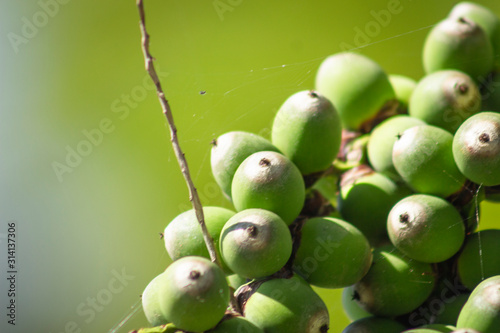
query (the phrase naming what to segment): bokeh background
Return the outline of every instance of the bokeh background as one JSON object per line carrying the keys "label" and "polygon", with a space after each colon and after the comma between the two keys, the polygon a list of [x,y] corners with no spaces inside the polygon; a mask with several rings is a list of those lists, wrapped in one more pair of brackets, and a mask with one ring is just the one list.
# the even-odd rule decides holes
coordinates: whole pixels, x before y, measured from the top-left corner
{"label": "bokeh background", "polygon": [[[170,220],[189,207],[187,190],[170,145],[169,134],[154,91],[143,67],[137,11],[134,1],[28,0],[24,1],[0,0],[0,203],[0,332],[125,332],[148,324],[140,308],[139,296],[148,282],[168,266],[169,260],[159,235]],[[314,76],[321,61],[328,55],[351,48],[374,59],[390,73],[404,74],[418,80],[422,76],[421,51],[424,39],[430,28],[445,16],[456,1],[406,0],[345,1],[183,0],[146,0],[145,4],[152,51],[179,130],[179,136],[203,204],[231,207],[215,184],[210,171],[210,140],[229,130],[245,130],[268,137],[274,113],[288,96],[298,91],[313,88]],[[17,313],[16,326],[7,325],[6,236],[8,222],[16,222]],[[319,290],[330,308],[332,333],[341,332],[348,322],[341,308],[338,290]],[[498,226],[498,208],[485,204],[480,228]],[[480,1],[500,15],[500,1]],[[375,17],[390,8],[394,9],[387,20],[378,21]]]}

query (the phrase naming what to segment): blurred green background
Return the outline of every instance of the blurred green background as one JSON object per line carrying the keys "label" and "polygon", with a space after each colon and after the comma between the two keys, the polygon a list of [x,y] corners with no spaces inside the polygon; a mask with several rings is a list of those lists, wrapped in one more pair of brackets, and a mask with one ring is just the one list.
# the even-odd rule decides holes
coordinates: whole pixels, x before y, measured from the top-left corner
{"label": "blurred green background", "polygon": [[[129,314],[131,318],[115,332],[125,332],[148,324],[139,308],[139,297],[147,283],[167,266],[169,261],[159,234],[171,219],[189,207],[187,190],[170,145],[169,134],[155,94],[143,66],[137,10],[134,1],[85,1],[69,0],[13,1],[1,0],[0,21],[0,238],[1,245],[0,332],[110,332]],[[215,184],[210,172],[210,140],[228,130],[246,130],[268,137],[274,113],[290,94],[313,87],[315,72],[324,57],[352,47],[378,62],[390,73],[402,74],[418,79],[422,76],[421,47],[430,27],[446,16],[456,1],[407,0],[343,1],[183,0],[146,0],[147,25],[151,35],[151,49],[178,127],[180,139],[203,204],[231,207]],[[8,222],[16,222],[17,313],[16,326],[7,325],[6,238]],[[341,309],[338,290],[320,290],[331,312],[331,333],[341,332],[348,322]],[[498,207],[484,205],[481,228],[497,226]],[[500,14],[500,2],[491,0],[479,2]],[[394,10],[384,22],[376,19],[382,10]]]}

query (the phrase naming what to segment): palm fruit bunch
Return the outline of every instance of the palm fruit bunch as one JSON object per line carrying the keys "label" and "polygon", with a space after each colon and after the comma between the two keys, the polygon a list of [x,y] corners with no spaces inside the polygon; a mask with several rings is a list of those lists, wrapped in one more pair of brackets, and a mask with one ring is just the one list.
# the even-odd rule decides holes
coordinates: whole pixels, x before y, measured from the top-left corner
{"label": "palm fruit bunch", "polygon": [[356,52],[341,52],[327,57],[318,68],[314,88],[295,93],[286,99],[275,114],[270,139],[245,131],[230,131],[215,138],[211,152],[211,167],[214,178],[233,209],[211,206],[203,207],[207,230],[214,243],[220,265],[211,262],[195,212],[191,210],[178,215],[164,228],[165,247],[173,263],[147,285],[142,296],[145,316],[154,328],[139,330],[143,332],[215,332],[324,333],[329,330],[330,316],[324,301],[313,287],[342,289],[342,305],[351,322],[342,332],[383,333],[418,332],[500,332],[500,229],[478,230],[480,201],[500,202],[500,92],[495,86],[500,78],[500,19],[488,9],[475,3],[461,2],[452,8],[448,16],[431,29],[423,45],[423,64],[426,74],[417,81],[403,75],[388,75],[378,63]]}

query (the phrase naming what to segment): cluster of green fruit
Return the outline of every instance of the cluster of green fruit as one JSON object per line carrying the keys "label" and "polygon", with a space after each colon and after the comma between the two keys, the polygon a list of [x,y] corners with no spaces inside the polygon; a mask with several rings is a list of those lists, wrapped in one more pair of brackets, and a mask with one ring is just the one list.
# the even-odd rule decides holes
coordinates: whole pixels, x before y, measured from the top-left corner
{"label": "cluster of green fruit", "polygon": [[157,332],[210,332],[323,333],[328,331],[330,319],[326,305],[311,286],[326,288],[344,288],[343,306],[352,322],[343,333],[358,332],[472,332],[491,333],[500,331],[500,229],[476,231],[479,218],[478,204],[481,200],[500,201],[500,90],[497,86],[500,76],[500,19],[489,10],[476,4],[463,2],[456,5],[448,17],[434,27],[425,42],[422,58],[427,75],[418,82],[400,75],[387,75],[377,63],[360,54],[345,52],[329,56],[317,71],[315,90],[297,92],[282,104],[273,121],[271,140],[247,132],[235,131],[224,134],[215,139],[211,154],[212,171],[215,179],[236,210],[209,206],[203,208],[207,229],[214,242],[221,266],[211,262],[195,212],[191,210],[178,215],[165,229],[164,238],[167,251],[174,263],[149,283],[141,297],[145,314],[152,326],[165,325]]}

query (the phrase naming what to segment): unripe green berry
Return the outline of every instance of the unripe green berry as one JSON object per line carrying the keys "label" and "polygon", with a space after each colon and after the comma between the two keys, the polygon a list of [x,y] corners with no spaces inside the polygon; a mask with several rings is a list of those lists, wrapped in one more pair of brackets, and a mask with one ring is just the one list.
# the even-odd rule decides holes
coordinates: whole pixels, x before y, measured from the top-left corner
{"label": "unripe green berry", "polygon": [[299,214],[304,204],[305,196],[305,183],[299,170],[285,155],[270,151],[265,151],[252,154],[239,166],[233,179],[232,188],[233,201],[235,208],[239,211],[251,208],[259,208],[271,211],[277,214],[284,220],[287,225],[291,224]]}

